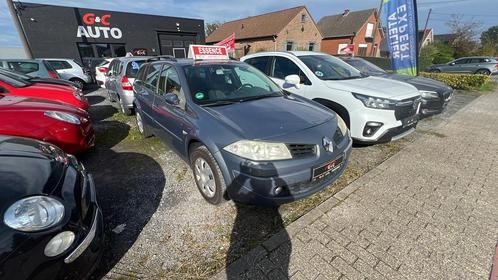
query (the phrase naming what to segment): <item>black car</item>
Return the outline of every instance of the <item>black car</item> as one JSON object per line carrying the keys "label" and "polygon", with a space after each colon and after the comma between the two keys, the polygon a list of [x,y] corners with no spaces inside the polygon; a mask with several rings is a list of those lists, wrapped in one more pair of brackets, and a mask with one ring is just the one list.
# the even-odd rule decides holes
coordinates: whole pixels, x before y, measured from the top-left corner
{"label": "black car", "polygon": [[367,75],[378,76],[408,83],[416,87],[420,92],[422,99],[421,109],[420,112],[422,117],[427,117],[432,115],[441,113],[447,105],[451,99],[453,94],[453,89],[445,84],[441,82],[431,79],[418,76],[416,77],[412,76],[386,73],[386,71],[372,63],[364,59],[356,57],[341,57],[344,61]]}
{"label": "black car", "polygon": [[0,214],[2,218],[0,224],[0,279],[80,279],[87,276],[98,262],[101,254],[103,241],[103,218],[97,202],[93,180],[80,163],[72,156],[65,153],[60,149],[50,144],[25,138],[0,136]]}

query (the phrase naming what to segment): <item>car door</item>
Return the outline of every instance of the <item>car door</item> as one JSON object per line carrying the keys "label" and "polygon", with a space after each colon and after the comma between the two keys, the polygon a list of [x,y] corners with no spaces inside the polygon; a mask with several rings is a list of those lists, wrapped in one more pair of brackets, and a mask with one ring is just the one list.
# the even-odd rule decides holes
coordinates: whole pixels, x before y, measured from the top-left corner
{"label": "car door", "polygon": [[[304,97],[308,97],[309,93],[311,89],[311,83],[309,79],[306,75],[304,70],[300,68],[297,64],[288,58],[279,56],[274,56],[270,68],[270,77],[283,89],[292,93],[297,94]],[[301,78],[301,82],[298,86],[286,83],[284,78],[289,75],[297,75]]]}
{"label": "car door", "polygon": [[[165,139],[171,147],[180,152],[184,150],[184,142],[186,134],[184,130],[187,125],[188,127],[188,117],[185,111],[185,97],[178,73],[172,65],[165,64],[159,76],[158,93],[154,101],[154,107],[159,125],[163,131],[164,134],[170,134],[168,135],[164,135]],[[173,105],[167,102],[165,98],[165,94],[175,94],[180,101],[178,105]]]}
{"label": "car door", "polygon": [[484,65],[486,62],[484,58],[471,58],[467,64],[467,73],[474,73],[478,71],[479,69],[486,68]]}
{"label": "car door", "polygon": [[107,75],[105,83],[106,87],[113,98],[113,99],[117,100],[116,88],[116,84],[117,66],[120,62],[117,60],[113,60],[110,65],[108,75]]}
{"label": "car door", "polygon": [[142,115],[143,120],[148,124],[149,124],[154,134],[161,138],[164,138],[164,136],[157,123],[158,114],[154,109],[154,100],[158,94],[158,88],[157,88],[159,77],[160,72],[162,64],[152,64],[146,67],[139,75],[133,86],[135,97],[138,101],[143,114]]}
{"label": "car door", "polygon": [[446,67],[445,68],[445,72],[462,73],[466,73],[466,64],[469,59],[465,58],[461,58],[463,59],[458,59],[452,62]]}
{"label": "car door", "polygon": [[71,79],[71,78],[75,76],[71,75],[72,66],[66,61],[58,60],[47,60],[47,63],[51,65],[50,66],[58,72],[62,79],[67,80]]}

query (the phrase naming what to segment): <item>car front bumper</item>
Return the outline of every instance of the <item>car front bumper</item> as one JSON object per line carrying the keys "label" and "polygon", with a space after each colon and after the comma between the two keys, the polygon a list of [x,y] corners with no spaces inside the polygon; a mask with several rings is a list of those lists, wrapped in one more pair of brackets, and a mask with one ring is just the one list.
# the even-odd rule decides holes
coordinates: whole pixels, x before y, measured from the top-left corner
{"label": "car front bumper", "polygon": [[[246,204],[254,204],[266,206],[272,206],[292,202],[304,198],[322,190],[331,184],[339,178],[347,167],[351,151],[352,141],[348,136],[343,146],[332,153],[318,152],[319,156],[312,158],[260,163],[242,159],[227,152],[222,152],[224,158],[230,173],[230,181],[227,185],[227,191],[230,198],[235,201]],[[323,178],[312,181],[313,169],[341,158],[343,162],[334,171]],[[281,189],[277,194],[277,188]]]}
{"label": "car front bumper", "polygon": [[423,118],[431,116],[443,112],[451,100],[453,95],[453,91],[449,91],[444,93],[440,94],[440,98],[422,98],[421,108],[420,113],[421,118]]}

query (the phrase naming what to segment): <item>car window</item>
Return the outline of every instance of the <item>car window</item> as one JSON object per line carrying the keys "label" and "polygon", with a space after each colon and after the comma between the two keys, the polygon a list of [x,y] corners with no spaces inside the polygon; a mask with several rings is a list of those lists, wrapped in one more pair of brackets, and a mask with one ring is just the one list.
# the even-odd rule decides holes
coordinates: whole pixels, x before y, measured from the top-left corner
{"label": "car window", "polygon": [[56,70],[70,69],[72,68],[71,64],[70,64],[66,61],[62,61],[48,60],[47,62]]}
{"label": "car window", "polygon": [[353,79],[365,77],[361,72],[343,61],[339,59],[329,55],[307,55],[305,56],[300,56],[299,59],[313,72],[315,76],[322,80],[338,80]]}
{"label": "car window", "polygon": [[268,74],[268,67],[271,57],[269,56],[264,56],[262,57],[256,57],[245,60],[245,62],[249,64],[263,72],[263,73]]}
{"label": "car window", "polygon": [[39,64],[35,62],[7,62],[9,69],[22,73],[27,74],[31,73],[36,72],[39,70]]}
{"label": "car window", "polygon": [[5,75],[2,73],[0,73],[0,81],[1,81],[10,85],[10,86],[17,87],[23,87],[31,85],[31,82],[27,81],[28,80],[21,79],[12,75]]}
{"label": "car window", "polygon": [[136,78],[141,65],[147,61],[145,60],[138,60],[136,61],[132,61],[127,64],[126,69],[126,76],[129,78]]}
{"label": "car window", "polygon": [[279,57],[277,56],[274,61],[272,77],[280,79],[285,79],[286,76],[291,75],[297,75],[301,76],[303,75],[301,70],[295,63],[288,59],[283,57]]}
{"label": "car window", "polygon": [[466,64],[468,60],[469,59],[458,59],[460,60],[456,60],[453,62],[457,65]]}
{"label": "car window", "polygon": [[174,67],[168,66],[165,65],[161,71],[159,79],[158,88],[158,92],[164,94],[168,93],[172,93],[178,96],[180,100],[180,104],[184,104],[185,100],[184,96],[181,90],[181,85],[179,77],[177,72]]}
{"label": "car window", "polygon": [[364,73],[376,75],[374,74],[383,74],[387,73],[383,69],[368,61],[363,59],[344,59],[344,61],[358,70]]}
{"label": "car window", "polygon": [[137,75],[137,78],[135,79],[142,81],[144,80],[144,74],[147,68],[147,66],[143,66],[142,68],[141,66]]}
{"label": "car window", "polygon": [[208,106],[210,105],[225,104],[219,102],[242,102],[247,100],[278,96],[282,96],[283,94],[279,87],[265,75],[250,65],[244,63],[240,64],[204,64],[183,66],[192,98],[195,103]]}
{"label": "car window", "polygon": [[151,90],[151,91],[156,92],[157,90],[157,86],[159,78],[159,76],[162,64],[153,64],[148,67],[143,81],[144,81],[144,86]]}

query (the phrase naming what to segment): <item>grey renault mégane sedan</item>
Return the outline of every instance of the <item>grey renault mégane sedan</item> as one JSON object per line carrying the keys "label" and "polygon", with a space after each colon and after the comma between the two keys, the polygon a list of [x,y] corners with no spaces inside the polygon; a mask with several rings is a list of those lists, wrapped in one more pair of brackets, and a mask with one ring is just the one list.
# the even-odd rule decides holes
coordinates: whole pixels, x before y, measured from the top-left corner
{"label": "grey renault m\u00e9gane sedan", "polygon": [[314,102],[281,90],[275,83],[258,70],[242,62],[226,60],[197,61],[186,59],[156,59],[142,65],[135,81],[134,88],[137,125],[144,136],[156,135],[183,158],[192,168],[197,186],[203,196],[209,203],[218,204],[227,199],[232,199],[238,202],[265,205],[277,205],[306,197],[327,187],[343,173],[347,165],[352,143],[349,131],[343,120],[333,112]]}

